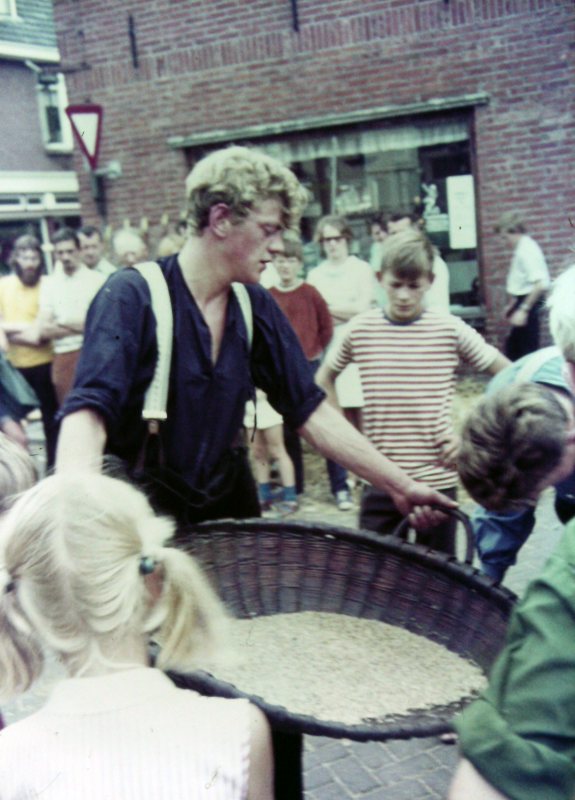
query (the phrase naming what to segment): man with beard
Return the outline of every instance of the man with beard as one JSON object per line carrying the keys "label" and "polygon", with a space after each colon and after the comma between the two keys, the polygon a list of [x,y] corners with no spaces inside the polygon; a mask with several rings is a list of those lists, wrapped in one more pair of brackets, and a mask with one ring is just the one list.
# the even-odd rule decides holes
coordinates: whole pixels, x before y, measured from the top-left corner
{"label": "man with beard", "polygon": [[7,359],[18,369],[35,391],[39,400],[46,442],[47,468],[52,467],[54,462],[57,428],[54,417],[58,407],[50,373],[53,354],[50,340],[41,338],[37,321],[39,309],[40,284],[45,280],[43,258],[40,242],[32,235],[23,235],[16,239],[9,261],[13,274],[0,279],[0,315],[2,328],[8,339]]}

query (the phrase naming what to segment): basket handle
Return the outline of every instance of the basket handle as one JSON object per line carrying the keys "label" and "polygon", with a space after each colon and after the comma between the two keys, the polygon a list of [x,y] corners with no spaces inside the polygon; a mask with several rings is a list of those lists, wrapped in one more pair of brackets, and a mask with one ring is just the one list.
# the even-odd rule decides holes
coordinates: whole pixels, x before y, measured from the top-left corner
{"label": "basket handle", "polygon": [[[474,539],[472,527],[468,515],[459,509],[442,506],[433,503],[430,507],[441,512],[454,517],[459,520],[463,524],[466,536],[466,551],[464,563],[472,565],[474,549]],[[410,527],[411,523],[408,517],[405,517],[396,528],[391,535],[398,536]]]}

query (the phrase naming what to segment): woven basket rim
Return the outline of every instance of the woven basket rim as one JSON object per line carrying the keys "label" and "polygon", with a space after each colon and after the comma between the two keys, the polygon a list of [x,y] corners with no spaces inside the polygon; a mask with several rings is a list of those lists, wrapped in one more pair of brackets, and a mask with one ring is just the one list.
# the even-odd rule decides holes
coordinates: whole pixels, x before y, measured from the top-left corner
{"label": "woven basket rim", "polygon": [[[303,537],[327,537],[397,554],[407,561],[412,561],[444,574],[452,581],[471,588],[488,599],[507,616],[516,601],[516,595],[469,564],[459,561],[454,557],[418,544],[412,544],[394,535],[379,535],[370,531],[301,520],[288,521],[254,518],[244,520],[228,519],[198,523],[185,529],[186,541],[193,541],[193,534],[208,534],[212,537],[226,536],[231,533],[238,537],[268,532]],[[204,671],[197,671],[190,674],[171,673],[170,677],[178,685],[193,689],[205,695],[248,699],[264,712],[275,730],[290,733],[319,735],[363,741],[396,738],[401,739],[439,735],[451,730],[450,718],[474,698],[464,698],[449,705],[417,710],[401,716],[391,716],[370,724],[365,723],[350,725],[335,721],[321,720],[311,716],[289,711],[283,707],[271,704],[263,698],[243,692],[239,688]]]}
{"label": "woven basket rim", "polygon": [[480,593],[494,601],[498,607],[505,611],[509,612],[517,599],[517,595],[494,579],[470,565],[460,561],[454,556],[439,552],[423,545],[410,543],[394,535],[381,535],[367,530],[348,527],[334,527],[326,523],[299,521],[270,520],[259,518],[252,518],[244,520],[226,519],[199,523],[185,528],[186,534],[195,533],[209,533],[216,536],[232,533],[240,536],[265,531],[329,537],[359,544],[368,544],[386,550],[399,553],[407,560],[412,560],[448,575],[457,582],[471,586]]}

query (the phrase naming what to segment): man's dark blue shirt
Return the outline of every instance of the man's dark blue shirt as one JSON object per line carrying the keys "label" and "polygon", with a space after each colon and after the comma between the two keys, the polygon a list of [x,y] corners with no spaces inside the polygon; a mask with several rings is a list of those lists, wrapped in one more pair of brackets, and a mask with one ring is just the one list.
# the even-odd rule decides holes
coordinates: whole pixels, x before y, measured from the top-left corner
{"label": "man's dark blue shirt", "polygon": [[[224,332],[217,361],[214,366],[211,356],[211,334],[195,301],[185,282],[176,255],[159,261],[167,281],[173,308],[174,334],[167,421],[163,424],[162,437],[167,467],[180,475],[188,485],[200,490],[207,486],[235,443],[243,421],[245,403],[253,395],[253,385],[263,389],[272,405],[291,428],[300,428],[326,396],[316,384],[296,335],[279,307],[268,292],[259,286],[247,286],[253,312],[253,342],[250,350],[245,322],[235,292],[230,292]],[[72,392],[67,396],[61,416],[83,409],[95,410],[104,420],[108,439],[107,450],[133,465],[144,440],[146,427],[141,418],[144,395],[153,375],[157,354],[155,317],[152,310],[150,292],[145,279],[135,270],[120,270],[110,277],[91,305],[86,322],[83,347]]]}

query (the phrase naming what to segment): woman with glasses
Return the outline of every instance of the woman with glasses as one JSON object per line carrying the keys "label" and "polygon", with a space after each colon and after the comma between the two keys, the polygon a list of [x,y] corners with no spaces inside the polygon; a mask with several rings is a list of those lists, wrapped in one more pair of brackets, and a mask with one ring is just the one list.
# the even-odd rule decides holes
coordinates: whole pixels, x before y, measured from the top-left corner
{"label": "woman with glasses", "polygon": [[[374,305],[377,288],[372,268],[369,263],[349,253],[353,233],[348,221],[344,217],[324,216],[318,223],[313,240],[321,243],[326,257],[317,267],[310,271],[307,281],[319,291],[327,303],[333,321],[334,333],[330,348],[337,347],[344,334],[346,325],[353,317]],[[361,429],[361,409],[364,403],[359,373],[356,364],[349,364],[336,380],[337,400],[346,417],[356,428]],[[347,487],[345,470],[338,466],[333,475],[330,469],[330,482],[338,506],[342,511],[351,508],[351,498]]]}

